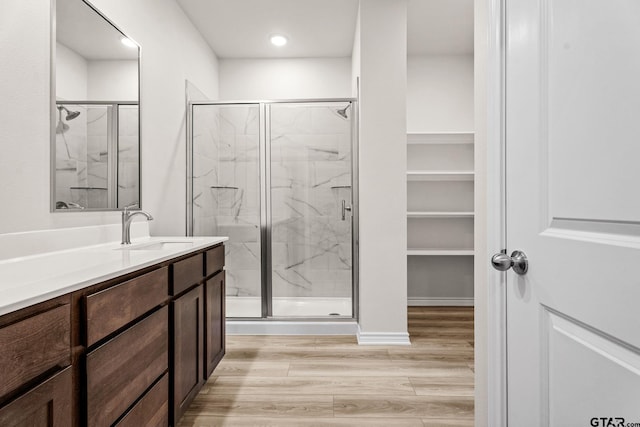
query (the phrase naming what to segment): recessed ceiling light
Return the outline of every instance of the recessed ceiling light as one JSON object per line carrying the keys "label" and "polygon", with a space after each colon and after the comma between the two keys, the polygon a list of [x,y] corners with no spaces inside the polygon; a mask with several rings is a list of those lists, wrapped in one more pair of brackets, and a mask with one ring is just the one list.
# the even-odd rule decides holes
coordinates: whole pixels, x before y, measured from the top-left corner
{"label": "recessed ceiling light", "polygon": [[270,38],[271,43],[276,46],[280,47],[286,45],[288,41],[287,37],[286,37],[282,35],[279,35],[275,34],[277,35],[272,35]]}
{"label": "recessed ceiling light", "polygon": [[126,37],[122,37],[121,39],[121,43],[126,46],[130,48],[136,48],[138,47],[136,43],[133,42],[133,41]]}

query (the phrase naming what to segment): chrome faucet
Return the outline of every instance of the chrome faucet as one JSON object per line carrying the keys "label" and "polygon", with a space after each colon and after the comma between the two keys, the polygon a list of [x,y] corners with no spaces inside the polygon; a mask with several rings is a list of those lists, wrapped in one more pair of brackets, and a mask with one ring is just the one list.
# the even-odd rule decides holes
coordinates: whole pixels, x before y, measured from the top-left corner
{"label": "chrome faucet", "polygon": [[121,244],[131,244],[130,237],[130,227],[133,217],[137,215],[144,215],[148,221],[153,220],[153,217],[149,214],[147,212],[141,211],[130,212],[130,209],[137,207],[139,203],[134,203],[134,204],[124,207],[122,214],[122,240]]}

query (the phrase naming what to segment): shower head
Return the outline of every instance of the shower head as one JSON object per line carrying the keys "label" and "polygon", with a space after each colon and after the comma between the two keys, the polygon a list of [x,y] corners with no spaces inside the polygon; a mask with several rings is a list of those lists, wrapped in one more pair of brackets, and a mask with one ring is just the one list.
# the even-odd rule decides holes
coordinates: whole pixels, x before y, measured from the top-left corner
{"label": "shower head", "polygon": [[80,112],[78,111],[71,111],[73,112],[69,112],[66,117],[66,120],[72,120],[76,118],[80,115]]}
{"label": "shower head", "polygon": [[59,106],[57,107],[60,112],[63,110],[67,113],[65,117],[66,120],[69,121],[74,119],[78,117],[81,113],[78,111],[71,111],[66,108],[67,107],[61,106]]}
{"label": "shower head", "polygon": [[69,125],[63,122],[62,117],[63,109],[66,113],[65,120],[69,121],[75,119],[80,115],[80,111],[70,111],[64,106],[60,104],[57,108],[59,112],[59,117],[58,122],[56,126],[56,134],[63,134],[69,130]]}
{"label": "shower head", "polygon": [[349,103],[345,108],[336,110],[336,113],[345,119],[347,119],[349,118],[346,112],[348,108],[352,105]]}

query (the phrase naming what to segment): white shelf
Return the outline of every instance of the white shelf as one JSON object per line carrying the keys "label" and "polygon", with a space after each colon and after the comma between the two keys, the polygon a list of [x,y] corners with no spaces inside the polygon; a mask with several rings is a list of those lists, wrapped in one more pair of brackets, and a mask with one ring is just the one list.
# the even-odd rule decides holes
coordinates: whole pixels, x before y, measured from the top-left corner
{"label": "white shelf", "polygon": [[471,249],[407,249],[407,256],[473,256],[475,251]]}
{"label": "white shelf", "polygon": [[407,141],[407,290],[410,300],[433,301],[449,304],[463,298],[473,301],[474,225],[473,189],[474,185],[474,132],[407,132]]}
{"label": "white shelf", "polygon": [[474,178],[474,171],[441,171],[411,170],[407,172],[407,180],[412,181],[472,181]]}
{"label": "white shelf", "polygon": [[408,218],[474,218],[474,212],[446,212],[424,211],[410,211],[406,213]]}
{"label": "white shelf", "polygon": [[467,131],[463,132],[444,132],[422,133],[407,133],[407,144],[473,144],[474,140],[474,132]]}

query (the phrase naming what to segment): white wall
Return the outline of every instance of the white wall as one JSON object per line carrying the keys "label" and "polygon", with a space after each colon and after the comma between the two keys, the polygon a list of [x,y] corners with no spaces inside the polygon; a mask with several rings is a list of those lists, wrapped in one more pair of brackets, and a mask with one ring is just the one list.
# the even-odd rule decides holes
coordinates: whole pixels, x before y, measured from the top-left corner
{"label": "white wall", "polygon": [[118,24],[121,29],[142,46],[141,104],[142,162],[141,166],[142,204],[144,209],[153,214],[154,220],[150,225],[151,233],[158,235],[184,235],[186,230],[186,151],[185,80],[188,79],[207,93],[218,96],[218,59],[174,0],[142,0],[134,2],[126,0],[94,0],[93,4]]}
{"label": "white wall", "polygon": [[138,62],[133,60],[93,60],[89,61],[68,47],[60,43],[56,43],[56,99],[79,101],[86,100],[111,101],[134,101],[138,99]]}
{"label": "white wall", "polygon": [[406,59],[406,24],[407,2],[395,0],[367,0],[360,3],[359,19],[360,89],[359,165],[360,253],[360,329],[359,342],[390,342],[407,343],[407,296],[406,171],[406,100],[407,82]]}
{"label": "white wall", "polygon": [[352,50],[351,65],[351,92],[353,97],[358,98],[359,93],[358,82],[360,75],[360,65],[361,61],[360,46],[361,41],[360,38],[360,12],[358,9],[358,13],[356,21],[356,26],[354,36],[354,42]]}
{"label": "white wall", "polygon": [[73,50],[62,44],[56,42],[56,97],[60,100],[83,100],[87,98],[88,72],[88,64],[85,59]]}
{"label": "white wall", "polygon": [[220,100],[252,100],[318,98],[340,98],[351,97],[351,58],[293,58],[289,59],[220,59]]}
{"label": "white wall", "polygon": [[504,30],[500,18],[504,12],[504,4],[493,0],[476,0],[474,4],[475,132],[475,219],[475,245],[474,288],[475,301],[474,318],[475,350],[475,426],[480,427],[507,426],[506,338],[506,288],[503,274],[489,267],[489,257],[503,248],[505,230],[502,206],[504,201],[503,188],[503,165],[501,160],[503,151],[502,82],[504,71],[502,67]]}
{"label": "white wall", "polygon": [[472,55],[439,55],[437,56],[409,56],[407,64],[407,128],[409,132],[436,132],[459,131],[474,131],[474,107],[473,98],[474,84]]}
{"label": "white wall", "polygon": [[117,221],[115,216],[102,213],[76,213],[50,214],[50,136],[51,122],[50,65],[51,57],[50,0],[25,1],[21,0],[2,0],[0,4],[0,26],[2,33],[0,40],[0,83],[0,142],[2,149],[0,160],[0,200],[4,200],[0,224],[0,233],[63,227],[79,226],[105,223],[113,216],[113,222]]}
{"label": "white wall", "polygon": [[[94,0],[94,4],[142,45],[142,206],[153,213],[152,234],[183,234],[185,230],[185,144],[184,114],[185,110],[185,82],[187,78],[212,95],[217,95],[217,59],[205,42],[173,0],[143,0],[132,2],[125,0]],[[50,85],[51,5],[49,0],[1,0],[0,5],[0,76],[0,100],[0,141],[3,151],[0,161],[0,200],[4,200],[0,233],[79,226],[119,223],[119,213],[50,213]]]}
{"label": "white wall", "polygon": [[95,60],[93,61],[88,61],[88,75],[87,92],[89,100],[112,101],[138,101],[138,62],[134,60]]}

